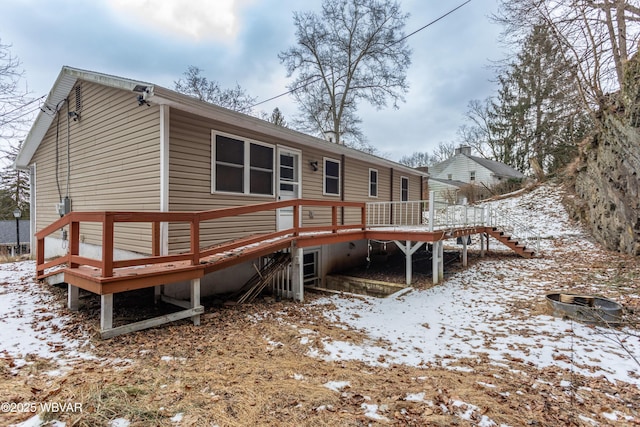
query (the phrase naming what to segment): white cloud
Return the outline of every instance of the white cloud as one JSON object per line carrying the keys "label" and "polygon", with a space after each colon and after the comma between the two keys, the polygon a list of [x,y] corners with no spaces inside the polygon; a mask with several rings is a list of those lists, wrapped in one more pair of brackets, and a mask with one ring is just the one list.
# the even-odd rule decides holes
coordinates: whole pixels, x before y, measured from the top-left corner
{"label": "white cloud", "polygon": [[191,0],[187,2],[180,0],[107,0],[107,4],[120,16],[130,21],[134,21],[139,25],[148,26],[160,31],[169,31],[182,36],[197,40],[213,39],[220,40],[233,40],[239,29],[239,22],[238,15],[240,8],[250,2],[243,0],[217,0],[213,2],[206,0]]}

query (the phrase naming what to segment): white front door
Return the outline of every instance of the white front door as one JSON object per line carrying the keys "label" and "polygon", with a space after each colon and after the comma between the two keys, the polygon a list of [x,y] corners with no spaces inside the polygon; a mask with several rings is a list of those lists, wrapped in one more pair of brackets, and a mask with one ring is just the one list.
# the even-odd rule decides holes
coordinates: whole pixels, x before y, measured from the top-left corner
{"label": "white front door", "polygon": [[[280,201],[300,198],[301,193],[300,164],[301,153],[297,150],[290,149],[285,147],[278,147],[278,167],[277,190],[277,196]],[[277,209],[277,225],[278,231],[293,228],[293,207]]]}

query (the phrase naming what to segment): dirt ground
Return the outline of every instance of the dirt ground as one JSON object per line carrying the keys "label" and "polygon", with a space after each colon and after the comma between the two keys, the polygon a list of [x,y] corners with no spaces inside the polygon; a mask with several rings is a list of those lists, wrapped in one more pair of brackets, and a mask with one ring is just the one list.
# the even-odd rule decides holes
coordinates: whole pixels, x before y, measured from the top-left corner
{"label": "dirt ground", "polygon": [[[616,411],[629,417],[615,421],[600,417],[597,425],[640,425],[640,391],[636,386],[623,383],[613,384],[603,378],[587,378],[556,367],[540,369],[515,359],[504,366],[491,363],[484,357],[457,361],[458,370],[429,363],[416,367],[393,365],[387,368],[373,367],[360,362],[342,361],[329,362],[309,355],[309,345],[323,353],[320,341],[301,344],[302,330],[313,330],[319,337],[360,342],[365,338],[361,332],[327,321],[321,312],[327,307],[307,304],[322,295],[307,294],[304,304],[265,298],[243,305],[221,305],[218,300],[203,300],[206,310],[199,327],[184,321],[107,340],[98,339],[99,300],[94,295],[83,295],[81,309],[63,329],[70,337],[89,333],[93,359],[75,361],[61,374],[46,374],[57,367],[55,361],[37,360],[17,370],[10,357],[0,357],[0,402],[81,402],[82,412],[48,412],[44,418],[62,420],[68,426],[106,426],[117,417],[129,420],[131,426],[357,426],[380,425],[423,426],[478,426],[490,419],[499,425],[518,426],[585,426],[593,424],[577,415],[584,413],[600,414]],[[147,304],[152,296],[141,293],[134,299],[139,303],[115,304],[117,321],[128,321],[153,314],[162,308]],[[636,258],[616,256],[627,272],[640,278],[640,263]],[[27,420],[32,413],[0,414],[0,426]],[[388,268],[383,279],[404,282],[404,273]],[[367,405],[377,405],[377,413],[387,418],[379,421],[366,415]],[[51,288],[63,308],[67,291]],[[325,385],[337,381],[348,381],[349,385],[333,390]],[[420,286],[429,286],[430,276],[417,277]],[[472,402],[476,407],[460,406],[459,402]],[[458,267],[453,262],[447,269],[450,274]],[[561,386],[563,381],[571,381],[571,389]],[[531,312],[543,310],[532,302]],[[407,399],[408,395],[421,396],[417,399]],[[472,255],[470,263],[478,262]]]}

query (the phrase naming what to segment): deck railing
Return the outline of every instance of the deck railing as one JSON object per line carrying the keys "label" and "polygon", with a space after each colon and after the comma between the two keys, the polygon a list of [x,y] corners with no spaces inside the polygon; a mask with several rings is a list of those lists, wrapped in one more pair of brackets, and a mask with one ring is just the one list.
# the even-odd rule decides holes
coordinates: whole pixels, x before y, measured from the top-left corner
{"label": "deck railing", "polygon": [[[183,261],[187,261],[190,265],[198,265],[203,258],[241,247],[288,236],[296,237],[303,233],[337,233],[341,230],[365,230],[370,227],[399,226],[419,226],[431,231],[486,226],[497,227],[539,251],[539,238],[531,229],[505,212],[478,206],[457,205],[435,202],[432,198],[428,201],[392,202],[365,203],[299,199],[196,212],[71,212],[37,233],[36,268],[38,277],[42,277],[48,269],[64,264],[72,268],[84,265],[99,268],[101,277],[112,277],[115,269],[120,268]],[[275,211],[279,209],[292,209],[293,227],[285,230],[276,230],[274,220],[274,230],[218,245],[202,247],[200,232],[202,224],[209,221],[268,211]],[[114,227],[116,223],[150,223],[152,255],[133,259],[114,260]],[[181,254],[161,255],[160,223],[189,223],[189,249]],[[102,251],[100,260],[80,255],[80,228],[82,223],[99,223],[102,227]],[[45,261],[45,238],[64,227],[68,227],[68,249],[66,254],[49,261]],[[309,225],[302,225],[302,209],[311,207],[329,209],[331,215],[325,215],[325,220],[309,221]],[[346,208],[359,210],[359,215],[345,215]],[[351,223],[344,223],[347,218],[352,218]]]}
{"label": "deck railing", "polygon": [[423,226],[430,231],[445,230],[474,227],[495,227],[519,240],[527,246],[533,248],[538,252],[540,248],[540,238],[532,228],[520,222],[507,212],[491,208],[487,206],[467,205],[457,205],[444,202],[435,202],[433,195],[428,201],[390,202],[377,202],[367,203],[366,223],[367,227]]}
{"label": "deck railing", "polygon": [[428,205],[427,201],[406,201],[404,202],[373,202],[367,203],[366,212],[366,222],[367,226],[415,226],[424,224],[424,212]]}
{"label": "deck railing", "polygon": [[[198,265],[202,258],[252,244],[286,236],[297,236],[302,232],[320,232],[337,233],[341,230],[365,229],[366,217],[365,203],[296,199],[295,200],[274,202],[196,212],[72,212],[59,219],[42,230],[36,233],[37,244],[36,257],[36,273],[39,278],[49,269],[64,264],[72,268],[81,265],[87,265],[100,269],[100,277],[112,277],[116,268],[183,261],[188,261],[190,265]],[[283,230],[275,230],[275,222],[273,231],[210,248],[202,248],[200,240],[201,224],[207,221],[287,208],[291,207],[294,227]],[[150,223],[152,255],[133,259],[121,260],[114,260],[114,227],[116,223]],[[189,250],[182,253],[169,255],[160,255],[160,223],[189,223]],[[82,223],[99,223],[102,227],[102,248],[101,259],[88,258],[80,255],[80,229]],[[68,227],[68,249],[66,254],[49,261],[45,261],[45,238],[64,227]],[[330,220],[320,226],[317,221],[312,225],[301,226],[301,214],[303,208],[322,207],[331,209]],[[359,215],[349,215],[352,218],[358,217],[349,224],[339,223],[339,209],[349,208],[359,210]],[[349,216],[343,215],[342,221]]]}
{"label": "deck railing", "polygon": [[536,252],[540,252],[540,237],[533,228],[523,223],[508,212],[497,209],[488,208],[488,219],[487,226],[494,227],[512,236],[527,247],[534,248]]}

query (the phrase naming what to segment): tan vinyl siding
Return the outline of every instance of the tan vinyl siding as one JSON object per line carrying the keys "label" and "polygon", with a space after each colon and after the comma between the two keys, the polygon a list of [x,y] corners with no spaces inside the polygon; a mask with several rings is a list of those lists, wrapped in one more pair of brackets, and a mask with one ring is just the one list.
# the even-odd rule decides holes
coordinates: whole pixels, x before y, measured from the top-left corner
{"label": "tan vinyl siding", "polygon": [[[169,171],[169,211],[200,211],[274,201],[276,197],[211,193],[211,130],[242,139],[248,139],[272,145],[276,154],[279,146],[302,151],[301,161],[302,198],[318,200],[346,201],[388,201],[391,193],[391,169],[371,163],[342,156],[321,148],[302,146],[294,141],[281,140],[260,134],[250,129],[240,128],[171,108],[170,114]],[[215,221],[201,226],[200,238],[202,247],[248,235],[276,231],[276,214],[272,211]],[[342,172],[346,174],[344,179],[345,187],[341,196],[323,195],[324,157],[340,161]],[[188,249],[189,224],[169,224],[169,252],[175,252]],[[306,226],[330,224],[332,209],[323,207],[305,207],[301,215],[302,224]],[[372,198],[368,196],[369,168],[378,169],[378,198]],[[418,200],[420,192],[420,176],[410,176],[410,200]],[[351,208],[345,210],[345,220],[349,223],[360,222],[360,210]],[[399,200],[400,171],[394,171],[395,198]],[[314,171],[310,166],[311,161],[318,161],[318,170]],[[277,158],[274,164],[274,174],[277,174]]]}
{"label": "tan vinyl siding", "polygon": [[[238,129],[233,129],[216,122],[174,109],[170,109],[170,124],[169,211],[201,211],[275,201],[275,196],[257,196],[211,193],[211,131],[214,130],[253,139],[262,142],[267,142]],[[241,216],[207,222],[201,225],[200,239],[202,247],[252,234],[276,231],[275,211]],[[189,224],[169,224],[169,251],[174,252],[188,249],[189,233]]]}
{"label": "tan vinyl siding", "polygon": [[[158,211],[160,201],[159,108],[155,107],[138,106],[134,93],[85,82],[81,82],[82,109],[78,121],[69,120],[71,178],[69,182],[69,193],[74,211]],[[63,105],[33,157],[37,166],[36,227],[40,230],[59,217],[54,206],[66,194],[67,174],[67,106]],[[151,243],[150,224],[117,224],[114,242],[116,248],[150,254]],[[84,243],[101,244],[101,227],[96,224],[81,224],[81,235]],[[59,195],[56,183],[56,132],[58,136],[58,176],[61,194]],[[75,89],[69,95],[69,111],[75,111]]]}

